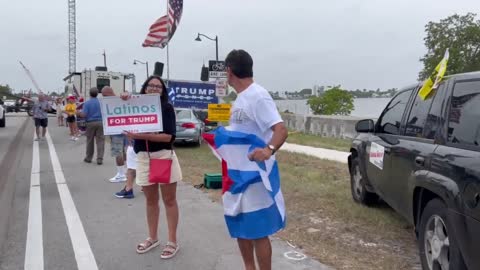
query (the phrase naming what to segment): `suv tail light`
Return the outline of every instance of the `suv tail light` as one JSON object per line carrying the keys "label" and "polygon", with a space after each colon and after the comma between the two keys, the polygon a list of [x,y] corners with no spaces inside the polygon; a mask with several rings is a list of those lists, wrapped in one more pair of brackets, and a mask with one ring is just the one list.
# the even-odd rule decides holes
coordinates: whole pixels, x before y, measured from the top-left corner
{"label": "suv tail light", "polygon": [[195,124],[193,123],[187,122],[189,123],[184,123],[180,126],[187,129],[191,129],[195,128]]}

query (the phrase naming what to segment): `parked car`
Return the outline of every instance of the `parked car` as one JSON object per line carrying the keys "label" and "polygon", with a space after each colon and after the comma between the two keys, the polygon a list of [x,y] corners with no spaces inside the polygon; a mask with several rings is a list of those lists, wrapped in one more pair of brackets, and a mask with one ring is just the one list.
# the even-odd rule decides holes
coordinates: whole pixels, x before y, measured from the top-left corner
{"label": "parked car", "polygon": [[205,132],[208,132],[214,129],[218,126],[218,123],[213,121],[209,121],[208,116],[208,111],[206,110],[195,110],[193,111],[196,117],[204,123]]}
{"label": "parked car", "polygon": [[6,110],[4,106],[4,103],[2,99],[0,99],[0,127],[5,127],[6,123]]}
{"label": "parked car", "polygon": [[403,88],[390,102],[382,112],[376,123],[372,120],[362,120],[357,123],[356,129],[359,134],[353,141],[348,161],[351,177],[351,194],[356,202],[371,205],[378,201],[379,197],[414,225],[423,269],[450,269],[454,270],[469,269],[480,269],[480,257],[477,253],[480,249],[480,72],[449,76],[423,101],[418,94],[420,83]]}
{"label": "parked car", "polygon": [[202,139],[202,134],[204,131],[204,123],[200,120],[197,117],[193,112],[193,110],[191,109],[176,108],[176,137],[175,142],[180,142],[185,143],[190,142],[200,146]]}

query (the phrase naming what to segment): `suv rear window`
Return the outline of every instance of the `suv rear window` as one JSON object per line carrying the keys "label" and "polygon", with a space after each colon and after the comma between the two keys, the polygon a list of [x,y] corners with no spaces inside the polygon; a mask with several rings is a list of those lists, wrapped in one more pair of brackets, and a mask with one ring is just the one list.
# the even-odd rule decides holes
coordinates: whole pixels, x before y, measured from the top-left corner
{"label": "suv rear window", "polygon": [[448,141],[452,143],[468,146],[479,146],[480,140],[480,81],[469,81],[467,82],[459,82],[455,84],[449,113]]}
{"label": "suv rear window", "polygon": [[422,137],[423,131],[429,110],[431,106],[432,100],[433,102],[435,92],[433,92],[426,100],[422,100],[419,95],[416,95],[415,100],[412,106],[409,117],[407,121],[406,126],[405,136],[418,137]]}
{"label": "suv rear window", "polygon": [[422,100],[419,95],[416,96],[410,112],[409,117],[407,121],[406,126],[405,136],[418,137],[423,137],[430,139],[434,139],[435,133],[438,128],[439,120],[441,113],[441,108],[446,87],[446,83],[441,83],[438,88],[433,90],[426,100]]}
{"label": "suv rear window", "polygon": [[179,120],[190,120],[192,119],[191,115],[191,111],[189,110],[176,110],[176,118]]}
{"label": "suv rear window", "polygon": [[413,89],[409,89],[409,90],[402,92],[392,99],[392,100],[384,111],[379,122],[378,129],[378,133],[384,133],[396,135],[399,135],[400,129],[401,120],[407,104]]}

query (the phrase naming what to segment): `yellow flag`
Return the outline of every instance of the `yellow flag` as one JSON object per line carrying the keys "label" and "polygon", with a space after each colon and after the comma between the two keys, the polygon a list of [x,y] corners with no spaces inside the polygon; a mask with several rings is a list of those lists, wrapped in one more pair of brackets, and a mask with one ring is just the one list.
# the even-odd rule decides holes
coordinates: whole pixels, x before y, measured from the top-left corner
{"label": "yellow flag", "polygon": [[449,50],[447,49],[445,53],[444,57],[441,61],[436,67],[434,71],[430,77],[425,81],[422,87],[419,92],[419,96],[424,100],[426,99],[433,89],[437,88],[439,83],[441,82],[446,71],[449,58]]}

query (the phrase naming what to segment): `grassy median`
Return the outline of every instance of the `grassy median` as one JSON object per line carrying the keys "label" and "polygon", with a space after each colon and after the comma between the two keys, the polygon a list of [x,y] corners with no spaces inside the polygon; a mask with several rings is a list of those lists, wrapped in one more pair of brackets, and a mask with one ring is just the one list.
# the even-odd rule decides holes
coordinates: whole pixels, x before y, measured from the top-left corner
{"label": "grassy median", "polygon": [[[302,249],[310,256],[338,269],[411,269],[418,261],[413,230],[402,218],[387,206],[382,204],[374,208],[367,208],[354,203],[351,198],[348,169],[345,164],[312,158],[304,155],[282,152],[277,153],[282,179],[282,188],[286,202],[288,220],[287,229],[277,235]],[[183,170],[185,180],[193,185],[202,183],[204,173],[221,172],[220,163],[206,146],[197,147],[179,146],[177,151]],[[205,190],[213,200],[220,201],[221,195],[220,190]]]}
{"label": "grassy median", "polygon": [[289,133],[289,138],[288,136],[287,142],[297,144],[309,146],[329,149],[341,151],[349,151],[351,146],[352,140],[348,139],[343,139],[324,137],[318,135],[308,134],[293,131]]}

